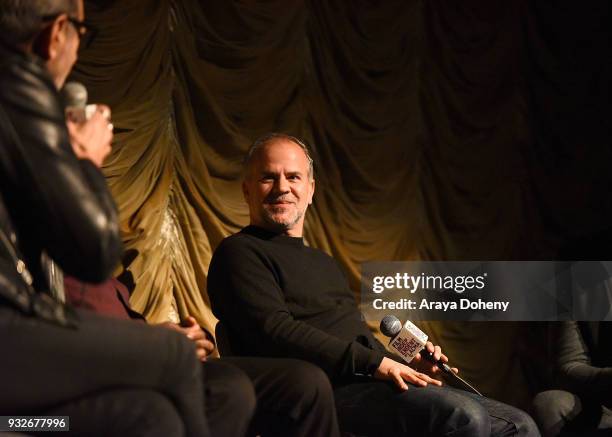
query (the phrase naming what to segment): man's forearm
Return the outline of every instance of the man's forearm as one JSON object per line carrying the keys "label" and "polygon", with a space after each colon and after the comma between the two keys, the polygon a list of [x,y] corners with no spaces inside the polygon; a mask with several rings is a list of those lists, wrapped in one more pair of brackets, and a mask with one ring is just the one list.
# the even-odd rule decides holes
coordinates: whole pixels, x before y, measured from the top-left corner
{"label": "man's forearm", "polygon": [[560,370],[559,375],[559,383],[562,388],[583,396],[596,399],[604,403],[609,405],[612,401],[610,397],[612,392],[612,367],[600,368],[582,363],[565,364]]}
{"label": "man's forearm", "polygon": [[557,368],[557,382],[559,387],[580,395],[600,399],[607,402],[612,392],[612,367],[596,367],[591,364],[590,352],[586,345],[577,322],[561,322],[557,328],[558,345]]}

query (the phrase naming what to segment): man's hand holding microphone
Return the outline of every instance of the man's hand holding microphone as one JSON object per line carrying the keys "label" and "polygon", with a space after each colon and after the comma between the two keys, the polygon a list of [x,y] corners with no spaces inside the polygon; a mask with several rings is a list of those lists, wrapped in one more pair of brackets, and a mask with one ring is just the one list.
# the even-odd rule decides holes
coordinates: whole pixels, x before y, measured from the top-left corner
{"label": "man's hand holding microphone", "polygon": [[[415,364],[415,369],[386,357],[382,361],[374,375],[375,378],[385,380],[392,380],[397,386],[403,390],[408,390],[407,382],[411,383],[417,386],[425,386],[430,383],[439,386],[443,385],[441,381],[433,378],[432,376],[437,376],[441,371],[437,364],[423,359],[422,353],[418,353],[411,362]],[[424,347],[430,352],[436,361],[440,360],[447,364],[448,358],[442,353],[441,348],[428,341]],[[453,367],[452,371],[458,374],[458,369]]]}
{"label": "man's hand holding microphone", "polygon": [[113,126],[111,122],[111,112],[108,106],[100,104],[95,105],[87,104],[87,90],[83,85],[77,82],[69,82],[64,86],[62,93],[66,108],[66,122],[73,150],[78,158],[91,160],[97,167],[101,167],[105,159],[111,151],[111,144],[113,136]]}
{"label": "man's hand holding microphone", "polygon": [[480,395],[482,394],[463,379],[459,377],[457,368],[448,366],[448,357],[442,353],[441,348],[427,341],[427,335],[420,330],[417,326],[408,321],[403,325],[395,316],[385,316],[380,325],[381,332],[390,339],[388,347],[394,354],[402,358],[406,363],[413,364],[414,368],[385,357],[382,361],[374,376],[379,379],[390,380],[394,381],[397,386],[403,390],[409,389],[406,381],[420,387],[431,383],[437,386],[441,386],[442,382],[431,377],[444,373],[455,378],[463,384],[468,390]]}

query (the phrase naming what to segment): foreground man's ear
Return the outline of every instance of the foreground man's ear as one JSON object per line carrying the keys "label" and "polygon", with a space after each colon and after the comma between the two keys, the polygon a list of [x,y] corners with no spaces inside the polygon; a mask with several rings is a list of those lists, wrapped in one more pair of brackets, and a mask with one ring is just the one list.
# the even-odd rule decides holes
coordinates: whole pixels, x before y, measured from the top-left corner
{"label": "foreground man's ear", "polygon": [[62,14],[42,29],[42,30],[32,43],[32,52],[40,57],[45,61],[51,61],[57,57],[66,41],[65,28],[66,24],[68,23],[66,14]]}

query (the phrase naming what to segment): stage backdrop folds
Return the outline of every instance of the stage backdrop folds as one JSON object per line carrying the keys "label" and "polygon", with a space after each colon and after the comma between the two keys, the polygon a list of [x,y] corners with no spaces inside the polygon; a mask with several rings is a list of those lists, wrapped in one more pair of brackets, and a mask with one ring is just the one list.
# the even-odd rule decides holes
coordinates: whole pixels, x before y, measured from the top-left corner
{"label": "stage backdrop folds", "polygon": [[[212,251],[221,239],[247,224],[248,216],[240,188],[241,161],[251,141],[267,131],[283,131],[303,137],[312,145],[318,191],[306,222],[305,240],[338,258],[358,294],[359,263],[374,260],[516,260],[553,259],[566,241],[609,226],[612,203],[610,195],[610,123],[603,118],[610,108],[609,2],[569,2],[414,0],[300,1],[86,0],[87,18],[101,30],[92,46],[81,53],[74,77],[88,86],[92,100],[111,105],[116,132],[114,150],[103,168],[118,204],[127,255],[124,264],[136,283],[130,302],[153,323],[192,315],[212,333],[214,321],[206,293],[206,274]],[[522,336],[519,325],[447,322],[425,325],[434,339],[443,343],[454,362],[485,392],[516,402],[522,382],[515,345]]]}

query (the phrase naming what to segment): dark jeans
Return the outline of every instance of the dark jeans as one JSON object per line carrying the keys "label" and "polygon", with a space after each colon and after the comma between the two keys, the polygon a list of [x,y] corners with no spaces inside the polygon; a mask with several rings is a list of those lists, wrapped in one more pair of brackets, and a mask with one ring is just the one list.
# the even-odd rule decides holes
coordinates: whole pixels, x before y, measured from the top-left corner
{"label": "dark jeans", "polygon": [[558,436],[569,437],[595,437],[612,436],[612,412],[598,403],[581,400],[578,396],[566,391],[558,390],[549,390],[538,394],[533,401],[533,407],[534,417],[540,428],[544,437],[554,437]]}
{"label": "dark jeans", "polygon": [[[167,329],[147,326],[143,324],[102,317],[86,312],[78,312],[82,322],[77,329],[64,328],[25,315],[0,303],[0,344],[2,348],[0,363],[0,415],[70,414],[72,429],[105,435],[164,435],[163,431],[168,429],[169,435],[185,433],[190,436],[210,436],[204,416],[201,365],[195,358],[194,344],[182,335]],[[148,406],[155,415],[147,413]]]}
{"label": "dark jeans", "polygon": [[[258,401],[253,424],[250,431],[252,435],[259,434],[266,437],[339,437],[339,431],[332,387],[326,374],[318,367],[303,361],[292,359],[237,357],[224,357],[218,360],[211,360],[205,364],[207,390],[212,390],[218,397],[221,392],[230,390],[226,385],[227,375],[223,376],[231,366],[235,366],[234,373],[239,369],[247,376],[255,392],[247,396],[247,403]],[[207,415],[210,419],[212,434],[222,436],[238,435],[222,428],[223,414],[211,413],[207,405]],[[245,379],[241,378],[241,385],[245,384]]]}
{"label": "dark jeans", "polygon": [[392,383],[380,381],[369,381],[338,386],[335,390],[336,403],[341,430],[360,436],[411,436],[451,436],[455,437],[506,436],[540,436],[539,432],[532,418],[521,410],[494,400],[449,387],[438,387],[430,385],[424,388],[411,386],[405,393],[396,388]]}

